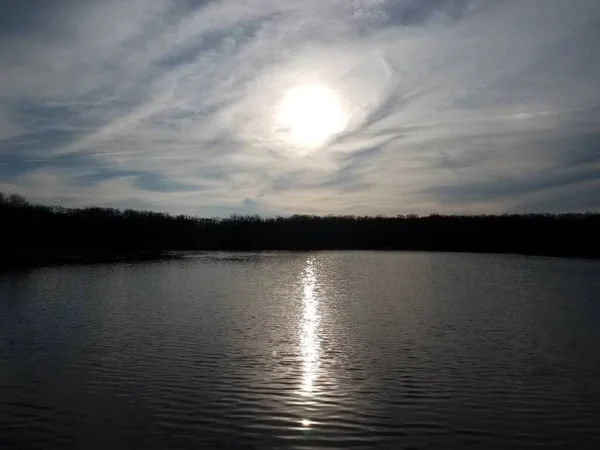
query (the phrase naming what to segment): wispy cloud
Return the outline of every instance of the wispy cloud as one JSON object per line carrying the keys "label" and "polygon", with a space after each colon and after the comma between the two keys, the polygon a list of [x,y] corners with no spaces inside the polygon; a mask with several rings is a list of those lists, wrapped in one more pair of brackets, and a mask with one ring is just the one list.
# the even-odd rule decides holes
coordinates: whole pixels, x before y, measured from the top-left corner
{"label": "wispy cloud", "polygon": [[[600,114],[600,3],[595,0],[498,1],[493,0],[247,0],[170,2],[163,0],[56,1],[34,0],[27,2],[6,2],[0,8],[0,190],[17,192],[46,203],[153,208],[175,212],[225,216],[231,212],[277,214],[298,212],[375,214],[598,209],[600,198],[600,149],[596,142]],[[336,91],[349,119],[345,130],[322,145],[308,150],[287,138],[287,131],[277,126],[277,105],[291,88],[316,82]]]}

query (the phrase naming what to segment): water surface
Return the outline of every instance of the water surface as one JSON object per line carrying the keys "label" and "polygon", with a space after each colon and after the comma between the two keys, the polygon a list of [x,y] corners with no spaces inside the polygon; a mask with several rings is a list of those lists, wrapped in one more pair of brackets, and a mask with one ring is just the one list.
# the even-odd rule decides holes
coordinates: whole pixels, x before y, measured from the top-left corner
{"label": "water surface", "polygon": [[57,449],[286,448],[600,448],[600,263],[592,261],[495,255],[388,252],[222,253],[189,255],[181,260],[53,267],[0,275],[0,447]]}

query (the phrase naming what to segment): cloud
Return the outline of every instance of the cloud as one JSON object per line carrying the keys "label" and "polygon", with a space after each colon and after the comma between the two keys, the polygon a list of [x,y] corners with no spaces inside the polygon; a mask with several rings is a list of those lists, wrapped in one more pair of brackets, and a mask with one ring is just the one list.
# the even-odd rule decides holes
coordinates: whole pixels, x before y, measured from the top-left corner
{"label": "cloud", "polygon": [[[36,201],[74,205],[134,206],[205,215],[227,215],[232,212],[393,214],[413,212],[494,212],[540,210],[583,210],[597,208],[600,150],[596,142],[600,112],[600,4],[595,0],[546,0],[542,9],[537,2],[474,0],[306,0],[248,0],[167,2],[163,0],[56,1],[31,0],[0,5],[0,190],[19,192]],[[348,128],[321,146],[307,150],[276,125],[278,104],[291,88],[316,82],[335,90],[348,114]]]}

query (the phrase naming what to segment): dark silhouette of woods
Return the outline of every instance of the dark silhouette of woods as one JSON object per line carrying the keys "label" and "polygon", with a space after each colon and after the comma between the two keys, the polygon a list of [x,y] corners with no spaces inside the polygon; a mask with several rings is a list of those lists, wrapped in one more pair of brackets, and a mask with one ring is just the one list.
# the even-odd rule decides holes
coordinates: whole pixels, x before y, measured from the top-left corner
{"label": "dark silhouette of woods", "polygon": [[0,194],[0,229],[3,237],[0,261],[5,266],[77,259],[98,259],[121,256],[134,257],[156,255],[172,250],[293,250],[338,249],[415,250],[475,252],[494,252],[596,258],[600,257],[600,214],[548,214],[451,216],[431,215],[423,218],[413,215],[392,217],[324,216],[295,215],[290,217],[262,218],[258,216],[232,216],[225,219],[196,217],[155,212],[92,207],[86,208],[68,208],[30,204],[21,196]]}

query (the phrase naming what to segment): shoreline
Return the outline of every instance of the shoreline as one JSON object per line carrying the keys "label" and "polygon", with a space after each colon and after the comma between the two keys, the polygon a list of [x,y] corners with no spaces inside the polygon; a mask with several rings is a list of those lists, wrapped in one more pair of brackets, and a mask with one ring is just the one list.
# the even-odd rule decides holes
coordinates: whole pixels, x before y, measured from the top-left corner
{"label": "shoreline", "polygon": [[142,262],[184,259],[186,256],[200,254],[236,253],[288,252],[293,253],[316,252],[407,252],[432,253],[457,253],[485,255],[505,255],[568,259],[576,259],[594,261],[599,261],[600,257],[593,255],[580,255],[572,253],[514,252],[492,251],[452,250],[420,249],[399,249],[355,248],[337,249],[333,248],[293,249],[280,248],[276,249],[264,248],[266,249],[197,249],[156,251],[103,253],[95,254],[52,254],[20,255],[13,258],[1,258],[0,263],[0,273],[19,270],[58,266],[79,265],[87,265],[130,262]]}

